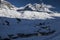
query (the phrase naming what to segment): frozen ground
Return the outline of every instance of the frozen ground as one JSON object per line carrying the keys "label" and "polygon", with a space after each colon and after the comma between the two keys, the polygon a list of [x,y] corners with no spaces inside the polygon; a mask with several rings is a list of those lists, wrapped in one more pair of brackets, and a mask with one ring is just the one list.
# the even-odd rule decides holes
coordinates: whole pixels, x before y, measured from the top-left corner
{"label": "frozen ground", "polygon": [[[49,13],[39,12],[29,11],[25,11],[23,14],[12,10],[8,10],[2,9],[4,10],[0,10],[0,34],[1,38],[0,39],[7,40],[7,38],[11,40],[60,40],[60,14],[58,13]],[[53,30],[55,31],[53,32],[52,33],[48,35],[46,34],[44,35],[39,32],[47,32],[48,33],[49,32],[48,28],[50,28],[50,31],[54,31]],[[44,29],[43,28],[43,27],[48,27]],[[18,38],[18,33],[20,35]],[[11,39],[10,37],[11,35]],[[35,36],[35,34],[36,34],[36,35]],[[21,37],[21,35],[22,35],[22,36]],[[30,37],[30,35],[31,35],[31,36]]]}

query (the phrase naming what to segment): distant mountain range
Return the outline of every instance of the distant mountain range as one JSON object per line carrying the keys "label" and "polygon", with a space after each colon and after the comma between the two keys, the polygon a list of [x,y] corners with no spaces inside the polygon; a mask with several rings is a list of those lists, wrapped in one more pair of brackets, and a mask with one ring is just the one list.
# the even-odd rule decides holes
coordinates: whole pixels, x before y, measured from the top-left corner
{"label": "distant mountain range", "polygon": [[42,11],[51,12],[53,12],[49,9],[54,8],[53,6],[44,4],[45,3],[40,4],[34,3],[36,4],[27,4],[26,6],[22,7],[21,7],[16,11],[27,11],[25,10],[32,11]]}

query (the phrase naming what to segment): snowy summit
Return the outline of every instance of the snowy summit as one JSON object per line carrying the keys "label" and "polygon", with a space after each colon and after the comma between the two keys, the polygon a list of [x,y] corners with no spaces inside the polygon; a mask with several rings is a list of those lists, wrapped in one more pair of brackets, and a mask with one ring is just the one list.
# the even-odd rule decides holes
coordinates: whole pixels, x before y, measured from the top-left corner
{"label": "snowy summit", "polygon": [[44,4],[45,3],[40,4],[34,3],[36,4],[27,4],[26,6],[22,7],[19,8],[18,11],[20,10],[20,11],[24,10],[22,11],[26,10],[35,11],[44,11],[51,12],[50,8],[55,8],[53,6]]}

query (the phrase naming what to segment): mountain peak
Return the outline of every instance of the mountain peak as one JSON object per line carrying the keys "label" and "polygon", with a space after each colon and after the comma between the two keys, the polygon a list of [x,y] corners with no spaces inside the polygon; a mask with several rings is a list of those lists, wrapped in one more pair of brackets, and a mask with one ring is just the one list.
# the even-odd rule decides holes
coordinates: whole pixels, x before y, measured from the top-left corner
{"label": "mountain peak", "polygon": [[32,6],[32,4],[30,3],[25,6]]}
{"label": "mountain peak", "polygon": [[29,11],[45,11],[43,12],[47,11],[45,12],[51,12],[50,8],[55,8],[53,6],[44,4],[45,3],[40,4],[36,3],[32,4],[30,3],[28,4],[23,7],[21,7],[17,10],[20,11],[24,11],[28,10]]}
{"label": "mountain peak", "polygon": [[0,8],[1,9],[11,9],[9,10],[14,9],[15,11],[16,7],[7,1],[3,0],[1,0],[0,5],[1,3]]}

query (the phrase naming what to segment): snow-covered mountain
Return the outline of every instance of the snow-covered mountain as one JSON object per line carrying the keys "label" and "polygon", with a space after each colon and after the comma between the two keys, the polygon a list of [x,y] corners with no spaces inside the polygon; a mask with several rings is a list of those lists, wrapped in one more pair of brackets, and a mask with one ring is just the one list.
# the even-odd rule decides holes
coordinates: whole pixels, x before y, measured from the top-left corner
{"label": "snow-covered mountain", "polygon": [[40,4],[34,3],[36,4],[32,4],[28,3],[30,4],[25,5],[27,6],[21,7],[16,11],[27,11],[25,10],[34,11],[43,11],[46,12],[44,11],[49,12],[53,12],[49,9],[51,8],[55,8],[53,6],[44,4],[45,3]]}
{"label": "snow-covered mountain", "polygon": [[18,8],[16,7],[10,3],[6,1],[2,0],[1,0],[0,7],[1,8],[5,9],[16,10]]}
{"label": "snow-covered mountain", "polygon": [[[56,13],[50,10],[49,8],[55,8],[50,5],[48,5],[42,4],[44,6],[41,8],[40,9],[41,5],[41,4],[38,4],[36,3],[32,5],[33,4],[29,4],[23,7],[19,8],[17,8],[13,5],[6,1],[2,1],[3,4],[0,5],[4,5],[0,7],[0,40],[48,40],[46,39],[51,40],[60,40],[60,30],[59,32],[60,28],[60,13]],[[22,10],[23,12],[24,13],[21,12]],[[46,8],[48,9],[45,9]],[[20,12],[19,13],[19,11],[20,11]]]}

